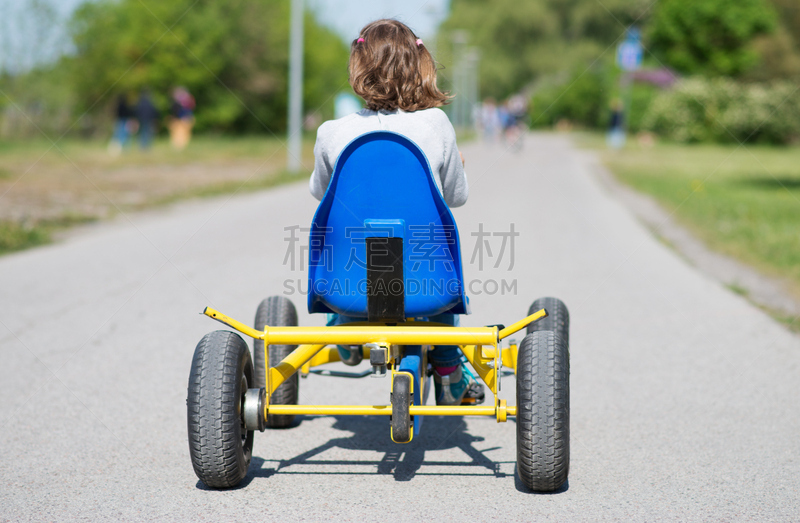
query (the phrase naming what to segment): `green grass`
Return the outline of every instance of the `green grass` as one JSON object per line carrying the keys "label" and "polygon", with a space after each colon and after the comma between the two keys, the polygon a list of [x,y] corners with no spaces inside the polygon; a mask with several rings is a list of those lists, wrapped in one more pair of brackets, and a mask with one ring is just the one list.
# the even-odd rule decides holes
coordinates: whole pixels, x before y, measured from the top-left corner
{"label": "green grass", "polygon": [[25,225],[9,220],[4,220],[0,222],[0,254],[16,251],[31,247],[48,243],[51,239],[50,233],[42,227],[35,225]]}
{"label": "green grass", "polygon": [[750,297],[747,289],[735,283],[725,285],[728,289],[737,294],[746,298]]}
{"label": "green grass", "polygon": [[[0,141],[0,206],[3,198],[15,198],[14,193],[5,191],[28,189],[26,195],[36,194],[39,207],[27,213],[28,217],[22,221],[0,211],[0,254],[49,243],[58,232],[78,224],[114,215],[118,209],[113,206],[95,216],[85,216],[80,213],[85,194],[96,192],[97,186],[113,200],[130,189],[133,180],[137,189],[147,194],[146,203],[122,205],[123,210],[134,210],[163,205],[190,198],[210,197],[229,193],[261,190],[309,177],[310,167],[298,174],[285,171],[286,153],[282,138],[259,136],[230,137],[205,135],[195,137],[184,151],[173,151],[166,139],[157,140],[149,151],[140,151],[136,143],[117,156],[109,154],[106,141],[66,139],[55,147],[47,140]],[[185,165],[193,173],[196,168],[203,176],[193,183],[182,183],[156,176],[144,176],[149,173],[169,172],[168,167]],[[61,198],[63,206],[63,194],[69,194],[72,199],[63,213],[53,218],[47,207],[50,198]],[[303,147],[304,166],[312,166],[312,138],[306,137]],[[245,180],[225,175],[235,169],[255,174]],[[165,181],[176,182],[166,187]],[[92,183],[87,183],[87,177],[92,177]]]}
{"label": "green grass", "polygon": [[51,242],[54,234],[70,227],[95,221],[93,217],[70,214],[54,219],[43,220],[29,224],[8,220],[0,220],[0,255],[33,247],[46,244]]}
{"label": "green grass", "polygon": [[[132,142],[120,156],[110,156],[107,151],[108,141],[84,140],[69,138],[59,141],[55,145],[44,139],[37,139],[21,141],[0,141],[0,158],[5,164],[20,161],[28,164],[42,157],[42,161],[63,162],[65,157],[79,165],[90,164],[109,166],[139,165],[144,166],[157,164],[178,165],[199,162],[211,162],[215,163],[253,159],[263,160],[272,159],[285,163],[286,152],[283,145],[284,137],[248,136],[231,137],[227,136],[201,135],[194,137],[184,150],[178,152],[172,148],[166,138],[158,138],[149,150],[144,151],[140,150],[137,143]],[[9,171],[6,167],[0,166],[0,176]],[[305,147],[312,138],[307,136]]]}
{"label": "green grass", "polygon": [[[658,144],[648,149],[632,142],[623,150],[614,152],[602,149],[602,159],[618,179],[638,190],[654,197],[685,226],[706,242],[713,249],[741,260],[771,275],[786,278],[790,292],[800,296],[800,148],[753,146]],[[584,144],[594,148],[601,148],[598,136],[581,139]]]}
{"label": "green grass", "polygon": [[234,193],[247,192],[266,189],[287,183],[308,179],[309,173],[303,171],[299,172],[292,172],[285,170],[274,173],[263,176],[254,177],[244,182],[236,181],[223,182],[192,189],[168,196],[154,201],[151,205],[163,205],[191,198],[205,198]]}
{"label": "green grass", "polygon": [[800,333],[800,320],[796,317],[792,316],[788,316],[762,307],[766,312],[781,323],[786,327],[796,333]]}

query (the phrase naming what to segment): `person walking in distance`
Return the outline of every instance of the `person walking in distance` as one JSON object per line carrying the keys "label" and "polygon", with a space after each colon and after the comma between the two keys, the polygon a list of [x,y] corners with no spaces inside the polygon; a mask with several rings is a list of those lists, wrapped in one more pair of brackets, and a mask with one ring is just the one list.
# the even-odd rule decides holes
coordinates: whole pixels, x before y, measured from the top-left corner
{"label": "person walking in distance", "polygon": [[190,141],[192,128],[194,123],[194,119],[193,112],[195,108],[195,100],[188,90],[182,87],[178,87],[173,90],[172,97],[173,99],[170,112],[171,116],[169,127],[171,144],[175,149],[180,150],[184,149]]}
{"label": "person walking in distance", "polygon": [[139,142],[141,150],[146,150],[150,148],[156,128],[156,124],[159,114],[158,110],[152,101],[149,88],[145,88],[142,92],[136,105],[136,117],[139,123]]}

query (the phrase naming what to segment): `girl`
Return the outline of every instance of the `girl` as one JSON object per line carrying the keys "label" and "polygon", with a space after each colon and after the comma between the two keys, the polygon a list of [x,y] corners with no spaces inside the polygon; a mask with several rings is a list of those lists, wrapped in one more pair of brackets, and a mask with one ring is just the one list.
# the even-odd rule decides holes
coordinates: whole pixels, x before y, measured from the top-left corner
{"label": "girl", "polygon": [[[371,131],[386,130],[401,134],[411,139],[421,148],[428,160],[436,183],[449,207],[458,207],[465,203],[469,194],[463,159],[457,148],[455,132],[445,113],[439,107],[449,102],[449,97],[437,88],[435,62],[423,43],[406,25],[398,21],[383,19],[368,24],[351,44],[351,52],[348,66],[350,86],[366,103],[366,109],[339,119],[323,123],[318,130],[315,148],[315,168],[309,183],[312,195],[321,201],[330,182],[336,160],[345,146],[358,136]],[[427,356],[433,365],[437,404],[475,403],[483,399],[483,390],[462,363],[459,349],[454,346],[439,346]],[[356,365],[361,361],[361,347],[340,347],[339,351],[345,364]],[[458,316],[444,314],[430,319],[437,322],[458,325]],[[343,323],[344,318],[333,317],[328,325]]]}

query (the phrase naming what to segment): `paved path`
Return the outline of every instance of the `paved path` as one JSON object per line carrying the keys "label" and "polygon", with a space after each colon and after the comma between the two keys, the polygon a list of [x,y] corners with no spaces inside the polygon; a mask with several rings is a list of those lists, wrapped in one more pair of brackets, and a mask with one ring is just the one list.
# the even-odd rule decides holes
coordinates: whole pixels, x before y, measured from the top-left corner
{"label": "paved path", "polygon": [[[191,203],[98,226],[63,243],[0,258],[0,520],[195,521],[359,520],[419,521],[424,516],[448,521],[797,520],[800,513],[800,340],[741,298],[705,277],[648,234],[593,178],[588,157],[558,136],[531,137],[522,153],[504,153],[502,146],[464,146],[471,186],[470,203],[455,213],[460,226],[467,275],[481,290],[488,281],[516,282],[516,295],[472,294],[473,313],[463,325],[509,323],[523,316],[534,297],[557,294],[569,305],[572,319],[572,457],[568,489],[548,496],[525,493],[515,476],[515,424],[482,419],[430,418],[412,445],[390,443],[386,418],[307,417],[295,428],[256,435],[253,464],[242,489],[221,492],[205,490],[193,474],[188,454],[185,402],[190,360],[197,340],[219,325],[197,314],[207,305],[249,322],[261,298],[284,291],[287,280],[304,280],[304,273],[283,265],[286,248],[284,226],[309,224],[315,206],[304,185],[287,186],[270,192]],[[388,400],[388,380],[346,380],[314,376],[301,382],[301,400],[307,403]],[[503,236],[490,236],[482,272],[472,257],[481,223],[485,232],[518,231],[512,269],[509,247],[495,270]],[[303,323],[321,323],[305,314],[304,296],[294,296]],[[513,380],[504,379],[503,395],[513,402]]]}

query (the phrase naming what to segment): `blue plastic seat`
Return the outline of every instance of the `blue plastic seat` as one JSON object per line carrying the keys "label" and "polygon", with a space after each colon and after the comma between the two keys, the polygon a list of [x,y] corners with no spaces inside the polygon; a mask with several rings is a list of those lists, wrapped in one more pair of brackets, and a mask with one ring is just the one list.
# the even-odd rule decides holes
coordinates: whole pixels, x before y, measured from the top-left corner
{"label": "blue plastic seat", "polygon": [[386,131],[376,131],[359,136],[346,146],[337,160],[331,181],[314,217],[310,235],[308,308],[310,313],[332,312],[358,318],[367,318],[367,278],[365,237],[403,237],[403,275],[405,294],[405,317],[428,317],[443,313],[469,314],[468,300],[465,294],[458,234],[455,221],[434,181],[428,161],[419,147],[403,135]]}

